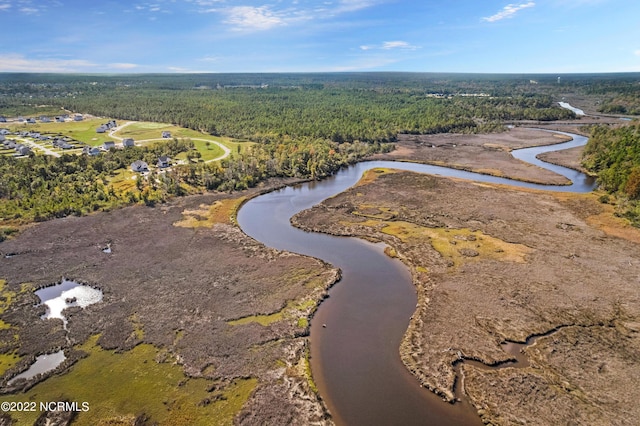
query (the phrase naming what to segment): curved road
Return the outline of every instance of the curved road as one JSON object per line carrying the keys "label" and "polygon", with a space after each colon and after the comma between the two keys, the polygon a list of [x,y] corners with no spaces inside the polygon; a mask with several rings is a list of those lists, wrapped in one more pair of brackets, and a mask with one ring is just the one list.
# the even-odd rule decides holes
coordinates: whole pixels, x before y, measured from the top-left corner
{"label": "curved road", "polygon": [[[231,154],[231,150],[220,142],[211,139],[195,138],[192,137],[188,139],[199,141],[208,142],[215,144],[223,150],[224,154],[211,160],[207,160],[206,163],[217,161],[221,160],[227,157]],[[115,133],[132,124],[137,123],[134,121],[130,121],[114,128],[109,132],[109,136],[121,142],[124,138],[116,135]],[[152,139],[138,140],[137,143],[144,143],[156,141],[160,141],[167,140],[164,138],[154,138]]]}

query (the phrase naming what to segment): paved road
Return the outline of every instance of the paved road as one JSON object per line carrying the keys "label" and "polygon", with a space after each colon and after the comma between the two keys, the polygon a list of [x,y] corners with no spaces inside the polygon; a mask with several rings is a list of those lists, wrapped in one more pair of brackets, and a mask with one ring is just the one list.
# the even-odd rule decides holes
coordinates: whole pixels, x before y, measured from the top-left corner
{"label": "paved road", "polygon": [[[217,161],[221,160],[227,157],[231,154],[231,150],[227,147],[219,142],[211,139],[193,138],[188,139],[199,141],[209,142],[215,144],[223,150],[224,154],[218,157],[211,160],[207,160],[206,163]],[[135,123],[135,121],[131,121],[119,126],[114,128],[109,132],[109,136],[122,142],[123,138],[116,135],[115,133],[121,130],[127,126],[131,124]],[[138,140],[137,143],[143,143],[166,140],[166,138],[154,138],[152,139]]]}

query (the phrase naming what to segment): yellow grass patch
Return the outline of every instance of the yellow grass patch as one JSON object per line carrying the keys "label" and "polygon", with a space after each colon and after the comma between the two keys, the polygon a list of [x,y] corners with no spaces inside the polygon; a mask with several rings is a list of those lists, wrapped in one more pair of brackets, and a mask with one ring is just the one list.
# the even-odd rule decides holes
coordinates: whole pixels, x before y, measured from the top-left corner
{"label": "yellow grass patch", "polygon": [[210,205],[201,204],[199,209],[191,210],[185,210],[183,213],[184,219],[173,224],[175,226],[189,228],[205,227],[209,228],[213,227],[216,223],[220,223],[229,224],[233,223],[236,212],[246,197],[240,197],[229,199],[219,200]]}
{"label": "yellow grass patch", "polygon": [[433,248],[443,256],[452,260],[456,266],[466,261],[472,261],[487,259],[522,263],[526,261],[526,255],[534,250],[524,245],[509,243],[478,231],[473,231],[466,229],[430,228],[403,221],[395,221],[389,222],[369,220],[358,224],[375,228],[386,234],[394,236],[405,242],[409,242],[428,238]]}
{"label": "yellow grass patch", "polygon": [[[249,324],[250,323],[257,323],[263,326],[267,326],[274,323],[287,319],[298,317],[297,325],[302,326],[303,322],[299,320],[303,318],[306,322],[306,312],[315,307],[316,303],[314,300],[305,300],[296,302],[289,300],[284,308],[271,314],[265,315],[253,315],[234,320],[228,321],[227,323],[233,326]],[[305,316],[300,317],[301,313]]]}
{"label": "yellow grass patch", "polygon": [[393,210],[387,207],[379,207],[369,204],[360,204],[357,209],[351,213],[358,216],[382,220],[389,220],[394,218],[398,215],[398,211]]}
{"label": "yellow grass patch", "polygon": [[392,169],[386,168],[375,168],[369,170],[365,172],[361,178],[356,184],[355,186],[362,186],[367,185],[373,182],[380,176],[386,174],[396,173],[397,171]]}

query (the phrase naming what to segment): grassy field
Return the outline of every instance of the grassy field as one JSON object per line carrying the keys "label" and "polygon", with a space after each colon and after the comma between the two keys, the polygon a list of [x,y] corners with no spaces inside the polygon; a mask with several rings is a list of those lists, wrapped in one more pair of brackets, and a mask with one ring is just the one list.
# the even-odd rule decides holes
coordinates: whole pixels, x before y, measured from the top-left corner
{"label": "grassy field", "polygon": [[[213,392],[206,391],[215,383],[211,380],[187,378],[182,371],[182,367],[172,362],[156,362],[158,350],[151,345],[142,344],[127,352],[119,353],[104,350],[96,345],[97,335],[79,348],[90,355],[77,362],[66,374],[53,376],[22,394],[0,397],[1,401],[33,401],[40,402],[65,400],[89,403],[89,412],[80,412],[73,425],[118,424],[132,424],[136,417],[146,414],[151,421],[161,425],[231,425],[234,417],[240,410],[257,384],[256,379],[240,379],[232,382],[221,390]],[[19,425],[33,424],[39,412],[14,413]]]}
{"label": "grassy field", "polygon": [[[224,150],[212,142],[207,148],[206,141],[194,140],[194,144],[197,151],[200,152],[201,156],[200,160],[205,161],[209,161],[224,155]],[[176,159],[185,160],[188,154],[184,152],[178,155]]]}
{"label": "grassy field", "polygon": [[[200,152],[202,161],[208,161],[222,156],[225,152],[213,142],[207,147],[206,140],[219,143],[230,149],[232,154],[242,151],[254,144],[250,142],[239,142],[226,137],[213,136],[193,130],[164,123],[140,122],[132,122],[114,134],[120,138],[133,138],[138,144],[145,139],[149,142],[141,144],[162,142],[162,131],[170,131],[172,138],[192,138],[196,149]],[[99,146],[108,141],[120,142],[117,138],[111,137],[106,133],[96,133],[96,128],[110,119],[106,118],[95,118],[77,122],[75,121],[28,124],[24,123],[7,123],[6,127],[11,131],[31,131],[49,135],[63,135],[91,146]],[[50,143],[44,142],[37,143],[56,152],[64,152],[60,149],[54,148]],[[0,155],[13,155],[13,150],[5,152],[0,150]],[[65,152],[79,154],[80,149],[64,151]],[[186,152],[176,158],[180,160],[186,159]],[[128,122],[121,120],[116,123],[121,126]]]}
{"label": "grassy field", "polygon": [[75,140],[83,142],[92,146],[99,146],[105,142],[113,139],[108,136],[108,133],[97,134],[95,129],[108,120],[103,118],[97,118],[80,121],[73,121],[61,123],[56,122],[31,124],[21,123],[11,123],[6,127],[12,131],[31,131],[38,132],[49,135],[62,135],[70,137]]}

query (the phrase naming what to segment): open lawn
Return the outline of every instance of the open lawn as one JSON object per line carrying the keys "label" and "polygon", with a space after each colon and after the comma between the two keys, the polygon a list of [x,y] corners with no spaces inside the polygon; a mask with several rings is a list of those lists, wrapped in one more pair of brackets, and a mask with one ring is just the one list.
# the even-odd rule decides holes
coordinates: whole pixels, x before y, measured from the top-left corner
{"label": "open lawn", "polygon": [[70,121],[62,123],[55,122],[30,124],[22,123],[11,123],[6,127],[13,131],[31,131],[49,135],[63,135],[93,146],[99,146],[105,142],[113,139],[109,137],[107,133],[96,133],[96,128],[109,120],[101,117],[93,119],[89,119],[77,122],[75,121]]}

